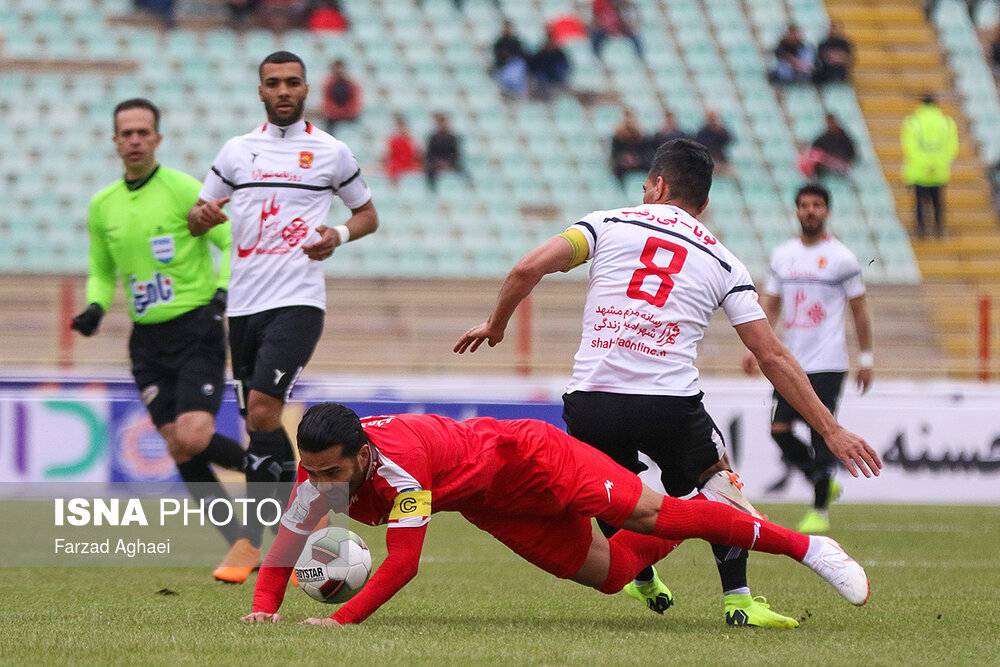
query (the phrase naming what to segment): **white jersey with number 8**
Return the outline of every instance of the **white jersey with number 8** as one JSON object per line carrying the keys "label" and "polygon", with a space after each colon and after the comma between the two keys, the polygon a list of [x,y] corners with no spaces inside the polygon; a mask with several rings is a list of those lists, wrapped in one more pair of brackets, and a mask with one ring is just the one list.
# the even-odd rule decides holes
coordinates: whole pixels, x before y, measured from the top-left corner
{"label": "white jersey with number 8", "polygon": [[733,326],[764,318],[752,279],[744,265],[710,233],[700,221],[672,205],[654,204],[591,213],[569,228],[581,232],[588,245],[587,258],[591,261],[589,286],[583,322],[581,344],[575,358],[574,373],[566,391],[598,391],[644,395],[690,396],[699,393],[698,372],[694,365],[698,343],[702,338],[714,311],[721,306]]}

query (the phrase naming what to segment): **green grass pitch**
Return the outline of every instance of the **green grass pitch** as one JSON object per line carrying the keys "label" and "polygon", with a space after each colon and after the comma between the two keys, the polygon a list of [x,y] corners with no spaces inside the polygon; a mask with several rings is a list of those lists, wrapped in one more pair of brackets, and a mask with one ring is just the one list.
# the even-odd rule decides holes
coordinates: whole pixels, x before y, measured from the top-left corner
{"label": "green grass pitch", "polygon": [[[237,618],[249,612],[253,579],[241,587],[215,583],[207,568],[0,568],[0,662],[7,664],[326,664],[358,665],[525,664],[554,665],[748,664],[787,665],[1000,664],[1000,612],[995,601],[1000,584],[1000,507],[834,506],[832,535],[868,568],[873,594],[867,607],[854,608],[808,570],[782,557],[759,554],[750,557],[753,593],[766,595],[774,609],[801,619],[795,630],[735,629],[724,624],[718,581],[709,548],[703,542],[686,543],[658,566],[662,576],[676,595],[676,605],[660,617],[621,594],[609,597],[538,571],[455,515],[439,515],[431,522],[418,577],[362,625],[348,628],[300,627],[297,620],[330,614],[335,607],[318,604],[296,589],[289,589],[282,610],[285,621],[276,625],[244,625]],[[383,530],[352,526],[373,548],[376,564],[384,555]],[[778,523],[793,525],[804,508],[786,505],[764,507]],[[157,594],[167,588],[177,595]]]}

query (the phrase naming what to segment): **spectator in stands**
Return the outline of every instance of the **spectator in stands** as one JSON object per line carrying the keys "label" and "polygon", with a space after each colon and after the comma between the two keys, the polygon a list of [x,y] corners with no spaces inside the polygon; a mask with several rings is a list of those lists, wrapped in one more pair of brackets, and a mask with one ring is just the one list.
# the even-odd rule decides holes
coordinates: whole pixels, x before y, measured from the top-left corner
{"label": "spectator in stands", "polygon": [[434,113],[435,131],[427,138],[424,168],[430,190],[436,190],[437,174],[443,171],[454,171],[460,174],[471,184],[471,178],[465,169],[461,154],[459,139],[451,130],[449,119],[443,112]]}
{"label": "spectator in stands", "polygon": [[410,133],[404,116],[398,113],[394,115],[395,131],[388,139],[384,159],[384,169],[391,183],[395,185],[398,181],[401,174],[409,172],[418,172],[422,170],[421,150]]}
{"label": "spectator in stands", "polygon": [[[453,0],[454,8],[459,11],[463,11],[464,9],[465,0]],[[500,0],[492,0],[494,5],[497,10],[501,10],[502,9]],[[420,9],[423,9],[424,5],[424,0],[417,0],[417,4]]]}
{"label": "spectator in stands", "polygon": [[775,49],[776,68],[771,74],[771,82],[782,83],[799,83],[812,81],[816,67],[815,53],[812,47],[805,42],[798,27],[794,24],[790,24]]}
{"label": "spectator in stands", "polygon": [[631,41],[639,58],[643,60],[643,47],[639,36],[634,17],[634,6],[631,0],[593,0],[592,5],[593,20],[590,29],[590,36],[595,55],[600,57],[604,42],[608,36],[624,36]]}
{"label": "spectator in stands", "polygon": [[308,21],[308,27],[311,31],[320,32],[345,32],[349,30],[350,24],[341,7],[339,0],[312,0]]}
{"label": "spectator in stands", "polygon": [[625,184],[624,179],[626,174],[632,172],[645,172],[647,168],[645,150],[645,144],[642,132],[634,115],[630,109],[624,109],[622,118],[613,135],[611,145],[611,164],[613,173],[624,188]]}
{"label": "spectator in stands", "polygon": [[660,145],[676,139],[686,138],[690,138],[687,133],[680,129],[677,124],[676,117],[673,111],[667,110],[664,113],[663,125],[655,132],[644,139],[645,147],[645,153],[644,162],[648,165],[652,165],[652,159]]}
{"label": "spectator in stands", "polygon": [[541,99],[548,100],[553,94],[566,88],[570,72],[570,63],[565,53],[556,40],[554,35],[551,31],[547,31],[545,44],[530,58],[529,70],[534,79],[536,92]]}
{"label": "spectator in stands", "polygon": [[502,94],[511,98],[520,99],[527,95],[528,79],[527,55],[520,40],[517,36],[513,24],[510,20],[504,20],[501,35],[495,42],[493,46],[493,63],[491,74],[500,86]]}
{"label": "spectator in stands", "polygon": [[848,80],[851,66],[853,65],[853,48],[851,42],[845,38],[842,23],[833,20],[830,25],[828,36],[819,45],[817,51],[816,83],[839,82],[844,82]]}
{"label": "spectator in stands", "polygon": [[346,64],[343,60],[339,59],[332,64],[329,76],[324,84],[323,93],[322,114],[326,121],[326,130],[333,135],[336,124],[342,121],[352,121],[358,118],[362,109],[362,94],[360,86],[346,74]]}
{"label": "spectator in stands", "polygon": [[167,29],[175,28],[176,22],[174,7],[174,0],[133,0],[134,9],[148,11],[156,15],[162,23],[163,27]]}
{"label": "spectator in stands", "polygon": [[991,44],[990,55],[990,62],[995,76],[1000,75],[1000,25],[995,30],[994,37]]}
{"label": "spectator in stands", "polygon": [[799,156],[799,166],[804,175],[810,178],[821,178],[829,173],[845,176],[849,173],[850,168],[856,157],[856,150],[853,142],[834,115],[828,113],[825,118],[826,122],[826,130],[814,140],[811,146]]}
{"label": "spectator in stands", "polygon": [[702,144],[708,149],[715,163],[717,174],[722,175],[727,175],[731,169],[726,153],[727,148],[733,138],[725,126],[718,112],[714,110],[707,110],[705,124],[697,133],[694,138],[697,142]]}
{"label": "spectator in stands", "polygon": [[230,28],[239,30],[245,28],[247,24],[255,14],[260,0],[224,0],[229,14],[229,24]]}
{"label": "spectator in stands", "polygon": [[259,0],[257,14],[262,26],[266,29],[279,33],[287,30],[304,29],[307,23],[311,6],[310,0]]}
{"label": "spectator in stands", "polygon": [[950,165],[957,155],[959,146],[956,122],[939,108],[935,94],[924,94],[920,107],[904,119],[901,132],[901,141],[903,152],[903,179],[906,184],[914,186],[916,230],[918,238],[926,238],[924,208],[928,203],[932,206],[937,238],[943,237],[944,209],[941,195],[944,187],[950,179]]}

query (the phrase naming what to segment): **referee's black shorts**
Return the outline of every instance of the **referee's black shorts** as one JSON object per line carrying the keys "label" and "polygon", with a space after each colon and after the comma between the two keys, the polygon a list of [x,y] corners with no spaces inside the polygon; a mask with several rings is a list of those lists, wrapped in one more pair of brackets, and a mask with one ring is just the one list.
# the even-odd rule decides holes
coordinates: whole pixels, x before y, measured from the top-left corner
{"label": "referee's black shorts", "polygon": [[[809,373],[807,376],[815,392],[822,403],[832,413],[836,412],[846,372],[827,372]],[[772,423],[791,423],[795,421],[804,421],[800,414],[775,390],[773,396],[773,406]]]}
{"label": "referee's black shorts", "polygon": [[246,398],[252,389],[286,402],[290,396],[292,389],[302,370],[311,358],[323,330],[325,315],[321,309],[310,306],[286,306],[248,315],[229,318],[229,338],[234,379],[240,411],[246,414]]}
{"label": "referee's black shorts", "polygon": [[171,320],[154,324],[135,324],[129,339],[129,350],[133,374],[140,396],[157,428],[174,421],[179,414],[194,411],[204,411],[216,415],[221,405],[226,356],[224,327],[221,314],[208,304],[194,309]]}
{"label": "referee's black shorts", "polygon": [[725,443],[721,433],[702,404],[702,393],[688,397],[619,394],[604,392],[574,391],[563,396],[564,408],[563,415],[569,434],[602,451],[624,467],[637,473],[646,468],[638,459],[638,451],[644,452],[661,470],[661,479],[666,492],[672,496],[683,496],[695,490],[699,477],[725,455]]}

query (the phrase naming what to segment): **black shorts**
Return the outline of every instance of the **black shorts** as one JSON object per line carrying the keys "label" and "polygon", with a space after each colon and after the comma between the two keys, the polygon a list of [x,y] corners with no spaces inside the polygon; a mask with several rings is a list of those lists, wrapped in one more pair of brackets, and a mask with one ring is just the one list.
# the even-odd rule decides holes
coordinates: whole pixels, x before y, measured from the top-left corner
{"label": "black shorts", "polygon": [[236,395],[241,412],[246,413],[246,398],[250,390],[255,390],[284,401],[288,400],[299,375],[311,357],[322,333],[325,315],[321,309],[309,306],[288,306],[249,315],[229,318],[229,338]]}
{"label": "black shorts", "polygon": [[662,470],[661,479],[667,493],[672,496],[683,496],[695,490],[699,477],[725,455],[725,443],[721,433],[702,404],[702,393],[689,397],[617,394],[604,392],[577,392],[563,395],[564,407],[563,416],[570,434],[605,453],[625,468],[637,473],[645,469],[638,459],[638,451],[645,453]]}
{"label": "black shorts", "polygon": [[210,306],[206,305],[192,310],[166,322],[151,324],[135,324],[129,339],[129,350],[133,374],[143,402],[157,428],[174,421],[179,414],[194,411],[204,411],[216,415],[221,405],[226,357],[224,325],[220,314]]}
{"label": "black shorts", "polygon": [[[846,372],[820,372],[807,374],[811,384],[821,402],[828,408],[831,413],[835,414]],[[800,414],[775,390],[773,394],[774,406],[772,417],[772,423],[791,423],[795,421],[804,421]]]}

